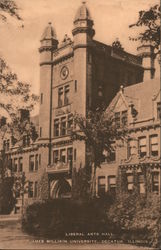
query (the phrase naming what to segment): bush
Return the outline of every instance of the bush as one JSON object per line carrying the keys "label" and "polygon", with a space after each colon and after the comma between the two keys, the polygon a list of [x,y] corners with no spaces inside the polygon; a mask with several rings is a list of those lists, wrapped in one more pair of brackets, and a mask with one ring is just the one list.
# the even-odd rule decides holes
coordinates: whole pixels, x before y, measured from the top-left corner
{"label": "bush", "polygon": [[124,240],[129,240],[146,241],[150,247],[159,247],[160,241],[159,243],[161,232],[161,215],[160,198],[158,195],[150,194],[148,196],[136,195],[135,193],[131,194],[124,193],[124,194],[117,196],[117,197],[112,207],[108,210],[107,215],[116,232],[119,232],[120,237]]}
{"label": "bush", "polygon": [[90,232],[99,232],[101,229],[103,232],[107,232],[107,225],[110,226],[107,223],[105,211],[106,211],[104,201],[95,200],[88,202],[84,202],[68,200],[52,200],[48,201],[35,203],[27,207],[25,215],[22,222],[23,229],[29,233],[34,235],[46,237],[51,238],[61,238],[61,239],[65,237],[65,233],[74,232],[78,232],[78,233],[82,232],[86,234]]}

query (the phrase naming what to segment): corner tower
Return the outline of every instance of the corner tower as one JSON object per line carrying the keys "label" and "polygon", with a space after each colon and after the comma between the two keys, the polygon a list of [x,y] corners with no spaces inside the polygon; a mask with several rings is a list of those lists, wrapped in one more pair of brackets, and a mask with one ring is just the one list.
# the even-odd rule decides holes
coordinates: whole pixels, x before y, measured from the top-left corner
{"label": "corner tower", "polygon": [[39,48],[40,56],[40,103],[39,124],[39,134],[40,140],[46,141],[48,142],[51,136],[50,137],[51,129],[51,124],[52,96],[52,92],[53,70],[53,51],[55,51],[56,50],[58,46],[58,42],[55,31],[50,22],[48,24],[43,33],[40,41],[41,43],[41,47]]}
{"label": "corner tower", "polygon": [[[91,80],[90,78],[91,74],[91,66],[89,70],[88,67],[88,62],[90,66],[90,47],[92,47],[92,42],[95,32],[93,28],[93,21],[89,10],[87,7],[85,2],[84,1],[77,11],[73,24],[74,24],[74,27],[72,31],[74,43],[73,47],[74,51],[74,77],[75,82],[77,85],[77,93],[75,93],[75,99],[74,103],[76,108],[77,113],[79,113],[85,116],[86,114],[86,110],[89,101],[88,92],[90,92]],[[78,103],[78,100],[82,101]]]}

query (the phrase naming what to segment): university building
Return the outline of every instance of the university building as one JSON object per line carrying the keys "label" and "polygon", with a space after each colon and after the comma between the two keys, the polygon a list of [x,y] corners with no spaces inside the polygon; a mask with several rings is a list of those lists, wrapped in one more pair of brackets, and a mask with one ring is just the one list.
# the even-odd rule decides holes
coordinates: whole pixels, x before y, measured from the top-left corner
{"label": "university building", "polygon": [[[41,198],[45,192],[46,197],[54,198],[68,198],[71,196],[72,180],[72,170],[75,166],[76,170],[86,165],[87,155],[87,149],[84,142],[72,141],[70,137],[70,131],[73,121],[72,114],[76,112],[86,117],[88,110],[96,108],[100,101],[100,96],[109,108],[115,109],[116,120],[119,126],[123,118],[128,122],[130,136],[137,139],[128,141],[128,150],[124,149],[119,149],[111,162],[104,162],[101,169],[97,173],[97,192],[98,196],[112,188],[114,191],[118,169],[126,169],[128,176],[128,188],[132,188],[132,178],[131,173],[133,168],[140,168],[141,164],[149,166],[153,168],[154,191],[159,192],[157,188],[160,182],[159,172],[160,170],[160,114],[161,107],[160,98],[160,90],[159,81],[153,80],[155,72],[154,63],[154,54],[153,47],[149,45],[142,46],[138,48],[138,56],[128,53],[118,46],[116,41],[112,46],[101,43],[101,42],[94,39],[95,32],[94,23],[89,10],[84,2],[77,11],[73,20],[72,39],[65,34],[63,41],[58,41],[56,34],[56,24],[54,28],[50,22],[45,29],[41,37],[39,50],[40,56],[40,110],[36,126],[38,127],[39,137],[36,142],[32,142],[30,138],[24,137],[22,144],[21,151],[18,145],[12,145],[10,139],[4,138],[4,145],[6,153],[11,157],[13,169],[16,174],[20,174],[24,171],[30,186],[30,192],[24,196],[27,202],[33,201],[34,199]],[[42,190],[41,184],[45,182],[46,192]],[[134,116],[133,110],[137,110]],[[139,178],[141,184],[142,177]],[[140,183],[141,191],[143,187]],[[17,208],[21,206],[17,204]],[[23,117],[23,110],[21,114]]]}

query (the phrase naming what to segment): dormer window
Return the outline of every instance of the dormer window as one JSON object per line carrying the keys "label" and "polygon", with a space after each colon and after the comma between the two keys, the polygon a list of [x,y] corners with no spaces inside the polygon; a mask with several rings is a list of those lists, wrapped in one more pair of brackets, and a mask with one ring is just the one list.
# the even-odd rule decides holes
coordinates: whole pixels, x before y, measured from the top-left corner
{"label": "dormer window", "polygon": [[158,102],[157,105],[157,119],[161,119],[161,102]]}
{"label": "dormer window", "polygon": [[125,110],[121,112],[116,112],[115,115],[115,124],[117,128],[118,128],[122,127],[127,126],[128,122],[128,114],[127,110]]}
{"label": "dormer window", "polygon": [[30,144],[30,136],[28,135],[24,135],[23,138],[23,145],[24,147],[28,147]]}

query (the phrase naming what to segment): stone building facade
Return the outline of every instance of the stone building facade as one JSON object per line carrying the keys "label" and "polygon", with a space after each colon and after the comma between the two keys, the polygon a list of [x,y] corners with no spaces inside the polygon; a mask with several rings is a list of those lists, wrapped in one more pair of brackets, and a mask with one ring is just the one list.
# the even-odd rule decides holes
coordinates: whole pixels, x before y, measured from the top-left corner
{"label": "stone building facade", "polygon": [[[133,55],[115,46],[110,46],[102,43],[94,39],[95,32],[94,25],[90,12],[84,2],[78,9],[73,22],[72,39],[65,35],[63,41],[58,42],[55,29],[50,22],[42,34],[39,51],[40,55],[40,107],[38,127],[39,133],[39,137],[37,141],[33,143],[28,139],[20,150],[14,146],[14,148],[9,141],[4,143],[10,146],[6,146],[6,153],[10,155],[14,171],[18,174],[24,171],[30,186],[30,193],[25,195],[27,201],[39,198],[42,192],[40,182],[46,182],[46,193],[47,197],[56,198],[71,197],[71,192],[72,180],[71,176],[73,167],[79,168],[86,165],[86,146],[84,142],[72,142],[70,138],[70,128],[72,125],[72,114],[76,112],[81,115],[86,116],[88,110],[96,108],[100,100],[100,94],[107,106],[111,101],[119,90],[121,85],[124,85],[125,89],[138,89],[142,81],[148,77],[152,79],[155,72],[153,58],[154,53],[150,45],[143,46],[138,49],[138,55]],[[106,173],[110,171],[110,175],[115,177],[118,165],[124,167],[126,164],[121,160],[125,158],[120,155],[121,159],[114,164],[107,167],[103,165],[102,169],[97,173],[98,181],[104,182],[98,177],[105,176],[102,171]],[[133,124],[134,130],[141,125],[136,122],[137,125]],[[111,178],[110,183],[115,183],[115,178]],[[105,190],[109,189],[106,184]],[[146,60],[146,68],[144,65]]]}

